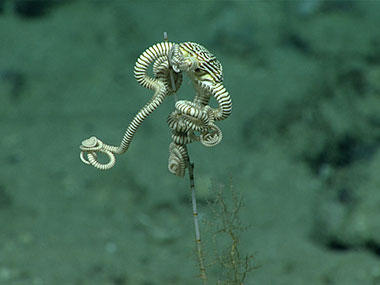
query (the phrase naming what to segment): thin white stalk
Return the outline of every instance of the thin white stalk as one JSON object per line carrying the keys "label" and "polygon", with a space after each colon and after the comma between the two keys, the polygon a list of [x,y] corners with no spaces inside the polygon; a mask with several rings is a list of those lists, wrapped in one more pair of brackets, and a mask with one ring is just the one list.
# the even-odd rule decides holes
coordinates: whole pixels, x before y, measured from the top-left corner
{"label": "thin white stalk", "polygon": [[192,203],[193,213],[194,220],[195,234],[197,249],[197,253],[200,272],[200,276],[203,285],[207,284],[207,276],[205,267],[204,263],[204,259],[202,249],[200,230],[199,223],[197,207],[196,194],[193,169],[194,169],[194,164],[189,161],[189,169],[190,187],[192,199]]}

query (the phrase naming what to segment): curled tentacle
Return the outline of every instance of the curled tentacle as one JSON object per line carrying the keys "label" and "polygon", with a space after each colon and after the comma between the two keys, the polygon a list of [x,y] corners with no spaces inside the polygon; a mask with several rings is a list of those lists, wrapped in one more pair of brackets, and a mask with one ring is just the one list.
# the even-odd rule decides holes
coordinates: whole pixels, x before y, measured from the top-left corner
{"label": "curled tentacle", "polygon": [[180,100],[182,101],[177,101],[175,105],[176,110],[181,114],[186,125],[193,131],[204,131],[207,127],[210,121],[208,114],[202,107],[192,102],[184,100]]}
{"label": "curled tentacle", "polygon": [[[86,164],[90,164],[99,169],[104,170],[109,169],[113,167],[115,163],[115,158],[114,154],[121,154],[125,153],[128,149],[134,135],[141,124],[163,101],[167,93],[164,85],[161,81],[156,81],[156,87],[157,89],[151,101],[145,105],[135,116],[132,120],[125,132],[119,147],[107,145],[95,137],[92,137],[88,139],[83,141],[80,147],[82,151],[80,155],[81,160]],[[97,161],[96,151],[105,153],[109,158],[110,162],[106,164],[102,164]],[[83,155],[87,152],[87,158]]]}
{"label": "curled tentacle", "polygon": [[176,110],[169,115],[167,119],[167,123],[170,129],[177,132],[186,132],[190,130],[189,126],[187,125],[183,119],[183,116]]}
{"label": "curled tentacle", "polygon": [[200,135],[200,142],[204,145],[210,147],[214,146],[221,142],[223,136],[221,131],[219,127],[218,127],[214,124],[210,124],[208,131]]}
{"label": "curled tentacle", "polygon": [[[82,152],[80,156],[82,161],[87,164],[90,164],[99,169],[105,170],[111,168],[115,163],[115,159],[114,154],[121,154],[125,153],[128,149],[134,135],[141,124],[157,107],[161,104],[168,93],[168,89],[167,85],[161,80],[155,79],[150,82],[149,88],[154,89],[155,93],[151,99],[135,116],[132,120],[125,132],[119,147],[107,145],[102,142],[96,138],[92,137],[82,142],[81,148]],[[104,153],[110,158],[110,162],[106,164],[102,164],[97,161],[96,150]],[[83,152],[87,153],[87,157],[86,159]]]}
{"label": "curled tentacle", "polygon": [[158,79],[148,76],[148,67],[155,61],[163,56],[168,57],[169,51],[174,44],[169,42],[162,42],[154,45],[147,49],[140,55],[135,64],[134,69],[134,74],[137,81],[143,86],[149,89],[155,89],[155,83]]}
{"label": "curled tentacle", "polygon": [[222,83],[211,83],[207,81],[203,81],[196,80],[195,84],[199,90],[198,94],[196,98],[196,101],[202,104],[208,104],[210,97],[214,97],[217,102],[218,106],[217,108],[212,108],[213,116],[215,120],[223,120],[227,118],[231,114],[232,108],[232,102],[229,93],[225,88]]}
{"label": "curled tentacle", "polygon": [[[116,160],[114,155],[112,152],[105,150],[100,150],[99,152],[105,153],[108,157],[109,158],[109,162],[105,164],[101,163],[97,161],[97,156],[96,152],[89,151],[89,152],[82,151],[80,154],[80,157],[83,162],[89,165],[91,165],[98,169],[103,170],[107,170],[111,168],[115,165]],[[87,158],[84,157],[85,153],[87,156]]]}
{"label": "curled tentacle", "polygon": [[214,111],[214,116],[215,120],[223,120],[227,118],[231,113],[232,109],[232,102],[230,96],[228,92],[225,88],[222,83],[216,83],[216,84],[212,86],[211,91],[212,96],[215,98],[218,104],[218,108]]}
{"label": "curled tentacle", "polygon": [[82,141],[80,148],[83,151],[96,151],[100,150],[103,146],[103,142],[95,137],[96,136],[93,136],[89,138]]}
{"label": "curled tentacle", "polygon": [[[80,147],[81,151],[80,155],[80,159],[86,164],[91,165],[101,170],[105,170],[109,169],[113,167],[116,161],[114,153],[116,151],[117,147],[112,146],[104,144],[102,141],[93,136],[83,141]],[[109,162],[105,164],[98,162],[96,152],[101,152],[107,155],[109,159]]]}
{"label": "curled tentacle", "polygon": [[155,78],[157,78],[159,73],[160,73],[166,69],[169,69],[169,64],[168,57],[165,55],[158,57],[153,63],[153,73]]}
{"label": "curled tentacle", "polygon": [[177,176],[182,177],[183,177],[185,173],[185,169],[188,167],[189,163],[189,159],[186,147],[172,142],[169,146],[169,152],[168,167],[169,171]]}

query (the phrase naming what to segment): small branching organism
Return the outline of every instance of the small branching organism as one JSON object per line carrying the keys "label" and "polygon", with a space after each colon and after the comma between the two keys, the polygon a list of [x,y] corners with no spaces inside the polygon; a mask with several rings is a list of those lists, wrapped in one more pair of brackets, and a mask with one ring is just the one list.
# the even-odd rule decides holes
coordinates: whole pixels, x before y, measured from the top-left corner
{"label": "small branching organism", "polygon": [[[179,44],[168,42],[166,33],[164,33],[165,41],[154,45],[145,50],[136,61],[134,69],[134,75],[136,79],[143,87],[153,90],[154,94],[147,104],[141,108],[132,120],[126,130],[119,146],[114,146],[106,144],[94,136],[82,141],[80,148],[80,158],[86,164],[91,165],[100,170],[106,170],[112,168],[116,162],[115,155],[125,153],[128,149],[135,133],[142,123],[167,97],[174,95],[175,99],[174,111],[169,115],[167,122],[172,134],[172,141],[169,146],[169,153],[168,168],[170,172],[180,177],[184,177],[187,168],[189,173],[195,231],[200,277],[203,284],[207,284],[207,276],[203,257],[196,201],[193,169],[194,165],[190,160],[187,145],[194,142],[199,142],[205,146],[210,147],[217,145],[222,139],[222,132],[216,123],[227,118],[232,110],[232,104],[230,96],[223,84],[222,66],[215,56],[201,45],[193,42],[185,42]],[[181,86],[183,73],[187,74],[194,86],[195,94],[193,101],[179,100],[176,93]],[[100,163],[96,154],[103,153],[107,155],[110,160],[106,163]],[[210,106],[209,102],[212,97],[218,103],[216,108]],[[148,75],[148,70],[152,66],[153,76]]]}
{"label": "small branching organism", "polygon": [[[242,232],[247,230],[248,226],[243,226],[240,217],[241,208],[244,208],[243,198],[233,187],[230,183],[229,192],[226,193],[225,189],[218,189],[216,185],[213,185],[213,190],[215,193],[215,199],[209,203],[212,213],[212,218],[206,221],[210,228],[215,230],[213,233],[213,238],[215,249],[215,253],[219,272],[221,276],[217,282],[218,285],[240,285],[244,284],[248,274],[257,267],[252,265],[253,258],[254,258],[252,254],[242,254],[240,246],[240,237]],[[230,197],[226,198],[228,194]]]}

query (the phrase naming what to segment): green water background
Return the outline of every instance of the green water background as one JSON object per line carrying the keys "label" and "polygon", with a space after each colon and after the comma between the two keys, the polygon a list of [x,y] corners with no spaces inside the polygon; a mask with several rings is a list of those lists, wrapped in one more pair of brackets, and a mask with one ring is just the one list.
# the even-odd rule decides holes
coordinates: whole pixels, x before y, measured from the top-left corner
{"label": "green water background", "polygon": [[[261,267],[249,275],[246,284],[380,284],[380,111],[380,1],[24,1],[1,0],[0,8],[0,284],[124,284],[141,285],[168,284],[200,284],[194,252],[194,238],[188,181],[174,176],[167,170],[168,148],[171,136],[165,119],[173,109],[174,98],[169,98],[143,124],[135,136],[128,153],[117,157],[116,167],[103,173],[79,161],[79,145],[83,139],[95,135],[107,143],[117,145],[133,116],[151,97],[153,92],[140,86],[133,77],[133,67],[136,59],[145,49],[163,39],[162,32],[167,31],[171,42],[194,41],[207,47],[223,63],[224,84],[233,99],[233,114],[219,125],[224,133],[223,141],[213,149],[194,144],[189,147],[195,169],[201,219],[211,219],[206,200],[213,200],[212,183],[228,185],[232,181],[234,188],[244,196],[245,207],[241,212],[242,221],[251,227],[241,235],[242,252],[255,254],[254,264]],[[191,100],[194,92],[186,78],[178,97]],[[212,241],[205,239],[208,260],[213,261]],[[210,275],[215,281],[220,272],[212,268]],[[201,227],[207,238],[207,225]]]}

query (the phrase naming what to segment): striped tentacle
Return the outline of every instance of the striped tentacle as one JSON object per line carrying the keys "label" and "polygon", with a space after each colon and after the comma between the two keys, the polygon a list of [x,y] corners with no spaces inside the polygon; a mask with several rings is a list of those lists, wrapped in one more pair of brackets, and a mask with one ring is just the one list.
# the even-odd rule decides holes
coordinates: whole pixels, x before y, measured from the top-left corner
{"label": "striped tentacle", "polygon": [[144,51],[138,58],[134,67],[134,75],[137,81],[143,86],[149,89],[154,89],[155,84],[158,80],[147,75],[148,68],[153,62],[162,57],[165,56],[167,57],[170,49],[174,44],[169,42],[162,42],[154,45]]}
{"label": "striped tentacle", "polygon": [[170,129],[174,130],[172,131],[182,132],[186,132],[190,130],[190,129],[185,123],[180,113],[176,110],[169,115],[167,119],[167,123]]}
{"label": "striped tentacle", "polygon": [[172,141],[176,143],[177,144],[185,145],[193,142],[196,140],[194,136],[190,127],[184,119],[182,114],[181,114],[176,110],[169,115],[167,122],[169,127],[172,131]]}
{"label": "striped tentacle", "polygon": [[[154,63],[154,72],[158,74],[166,66],[164,62],[165,57],[167,60],[168,53],[173,44],[168,42],[163,42],[154,45],[143,52],[137,60],[134,69],[134,74],[137,81],[143,86],[149,89],[155,90],[155,93],[149,102],[138,112],[129,125],[124,135],[121,143],[115,153],[121,154],[126,152],[134,135],[141,124],[163,101],[168,94],[169,90],[169,87],[165,80],[158,78],[152,78],[146,74],[150,64]],[[177,79],[177,83],[181,83]]]}
{"label": "striped tentacle", "polygon": [[167,93],[167,89],[165,85],[162,81],[157,81],[155,85],[156,91],[154,97],[153,95],[154,100],[150,100],[135,116],[129,125],[125,132],[122,140],[120,145],[116,151],[116,153],[121,154],[127,151],[133,137],[137,130],[141,124],[164,100]]}
{"label": "striped tentacle", "polygon": [[195,141],[195,135],[191,135],[194,133],[190,132],[179,132],[173,131],[172,134],[172,140],[174,143],[184,145],[189,144]]}
{"label": "striped tentacle", "polygon": [[185,146],[183,145],[172,142],[169,146],[169,152],[168,167],[169,171],[177,176],[182,177],[183,177],[185,173],[185,169],[189,166],[189,158],[187,150]]}
{"label": "striped tentacle", "polygon": [[231,113],[232,109],[232,102],[229,93],[225,88],[222,83],[217,83],[212,86],[211,91],[212,96],[215,98],[218,104],[218,108],[214,111],[214,116],[215,120],[223,120],[227,118]]}
{"label": "striped tentacle", "polygon": [[165,73],[165,69],[168,69],[169,67],[168,59],[167,56],[159,56],[153,63],[153,73],[155,78],[157,78],[159,73],[161,73],[163,70]]}
{"label": "striped tentacle", "polygon": [[208,130],[205,132],[201,133],[200,137],[200,141],[204,146],[211,147],[216,145],[221,142],[222,138],[223,137],[222,132],[219,127],[214,124],[210,124]]}
{"label": "striped tentacle", "polygon": [[204,131],[207,127],[210,121],[207,113],[203,111],[201,106],[198,105],[193,102],[184,100],[180,100],[182,101],[177,101],[175,105],[176,110],[181,114],[186,125],[193,131]]}
{"label": "striped tentacle", "polygon": [[[116,161],[114,153],[117,147],[107,145],[97,138],[93,136],[83,141],[80,147],[81,151],[80,155],[80,159],[86,164],[91,165],[101,170],[105,170],[109,169],[113,167]],[[109,163],[102,163],[98,162],[97,157],[97,152],[101,152],[107,155],[109,159]]]}
{"label": "striped tentacle", "polygon": [[[164,83],[158,80],[154,88],[158,88],[157,89],[154,96],[154,100],[150,100],[135,116],[129,125],[125,132],[119,147],[108,145],[104,143],[100,140],[95,137],[92,137],[82,142],[82,145],[80,146],[81,152],[80,157],[83,162],[101,170],[106,170],[112,168],[115,164],[116,160],[115,158],[115,154],[121,154],[125,153],[128,149],[134,135],[141,124],[163,101],[167,92]],[[96,152],[101,152],[106,154],[109,158],[109,162],[105,164],[98,162]],[[87,157],[84,155],[87,154]]]}

